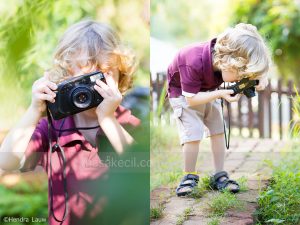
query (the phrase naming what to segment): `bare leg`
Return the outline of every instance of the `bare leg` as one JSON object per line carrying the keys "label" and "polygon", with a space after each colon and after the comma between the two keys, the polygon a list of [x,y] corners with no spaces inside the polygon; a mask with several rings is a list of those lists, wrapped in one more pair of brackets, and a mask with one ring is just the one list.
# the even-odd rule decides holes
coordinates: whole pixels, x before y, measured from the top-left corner
{"label": "bare leg", "polygon": [[199,148],[200,141],[192,141],[194,142],[189,142],[184,144],[183,146],[184,162],[184,171],[187,172],[195,172],[196,168],[196,165]]}
{"label": "bare leg", "polygon": [[[215,170],[215,173],[219,172],[224,170],[225,152],[225,147],[224,134],[219,134],[211,136],[211,146],[213,154]],[[227,186],[230,190],[232,187],[232,189],[236,188],[236,185],[234,184],[230,184]],[[227,178],[220,178],[220,181],[222,181],[226,179]]]}
{"label": "bare leg", "polygon": [[[194,142],[189,142],[184,144],[182,148],[183,149],[184,163],[184,172],[188,173],[192,173],[196,172],[196,167],[197,159],[199,148],[200,141],[192,141]],[[176,191],[177,195],[180,196],[188,194],[192,192],[193,190],[194,185],[188,184],[185,182],[191,182],[191,180],[186,180],[184,182],[186,186],[181,186],[183,181],[179,184],[178,188]]]}
{"label": "bare leg", "polygon": [[211,147],[212,149],[214,162],[215,170],[216,173],[224,170],[225,151],[225,147],[224,134],[219,134],[211,136]]}

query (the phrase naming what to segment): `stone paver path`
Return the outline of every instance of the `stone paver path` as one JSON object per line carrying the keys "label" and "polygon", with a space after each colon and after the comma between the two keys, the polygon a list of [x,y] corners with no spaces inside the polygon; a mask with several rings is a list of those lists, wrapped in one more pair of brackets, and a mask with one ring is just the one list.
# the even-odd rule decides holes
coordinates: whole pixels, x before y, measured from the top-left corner
{"label": "stone paver path", "polygon": [[[275,160],[280,160],[280,151],[287,143],[283,141],[277,141],[269,139],[232,139],[230,146],[230,150],[227,149],[225,165],[225,170],[229,172],[231,178],[236,179],[243,176],[247,178],[247,182],[248,190],[237,194],[237,198],[244,204],[243,210],[228,210],[221,219],[220,224],[225,225],[243,225],[254,224],[253,213],[257,208],[256,199],[260,189],[266,187],[268,180],[271,175],[271,170],[263,163],[264,159]],[[151,221],[151,225],[167,225],[176,224],[180,216],[184,214],[185,210],[189,208],[192,209],[185,220],[182,224],[187,225],[207,225],[212,218],[207,217],[209,213],[207,209],[208,204],[217,192],[210,191],[200,198],[196,199],[186,197],[182,198],[176,197],[174,188],[163,187],[154,189],[151,193],[151,207],[157,207],[158,204],[163,204],[164,208],[163,213],[163,217],[157,220]],[[199,153],[199,158],[197,166],[200,177],[213,171],[212,155],[209,149],[202,149]]]}

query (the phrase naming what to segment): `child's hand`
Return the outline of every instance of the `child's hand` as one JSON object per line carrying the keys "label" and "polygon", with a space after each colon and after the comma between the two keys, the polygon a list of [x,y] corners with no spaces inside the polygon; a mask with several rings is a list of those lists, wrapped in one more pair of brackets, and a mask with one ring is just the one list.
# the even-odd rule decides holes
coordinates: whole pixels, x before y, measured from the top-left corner
{"label": "child's hand", "polygon": [[256,90],[259,91],[261,91],[265,89],[268,84],[268,79],[265,77],[259,80],[259,84],[256,86]]}
{"label": "child's hand", "polygon": [[231,102],[237,102],[241,96],[240,94],[234,95],[236,96],[232,96],[230,95],[234,93],[234,91],[232,90],[219,90],[220,92],[220,97],[224,98],[226,101]]}
{"label": "child's hand", "polygon": [[114,79],[113,78],[111,73],[108,73],[104,74],[106,81],[106,85],[103,81],[99,80],[96,80],[96,84],[94,87],[95,89],[104,99],[99,105],[96,110],[97,116],[98,114],[98,119],[101,120],[107,117],[114,117],[114,113],[117,108],[120,104],[122,100],[122,96],[120,92]]}
{"label": "child's hand", "polygon": [[33,83],[32,90],[32,94],[31,107],[35,110],[40,113],[44,112],[46,108],[46,100],[53,103],[55,102],[55,98],[56,94],[52,91],[57,89],[57,85],[53,82],[49,81],[47,72],[45,72],[43,77],[37,80]]}

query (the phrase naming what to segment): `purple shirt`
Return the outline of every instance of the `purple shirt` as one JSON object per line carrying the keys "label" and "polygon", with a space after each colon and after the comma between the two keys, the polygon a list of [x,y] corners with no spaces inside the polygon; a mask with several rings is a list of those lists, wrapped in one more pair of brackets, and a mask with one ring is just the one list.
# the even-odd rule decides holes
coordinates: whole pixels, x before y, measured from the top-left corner
{"label": "purple shirt", "polygon": [[216,41],[216,39],[212,39],[211,41],[202,43],[196,43],[185,47],[178,52],[173,61],[168,68],[168,73],[167,77],[168,81],[168,96],[171,98],[177,97],[184,94],[182,93],[195,94],[206,91],[214,90],[222,84],[223,82],[222,76],[220,72],[214,72],[212,62],[212,51]]}
{"label": "purple shirt", "polygon": [[[94,148],[84,137],[79,131],[72,131],[68,132],[62,132],[59,143],[64,150],[67,164],[66,167],[67,189],[69,197],[68,203],[69,205],[69,213],[66,219],[62,224],[64,225],[75,224],[84,224],[84,221],[90,220],[102,211],[106,200],[104,197],[98,198],[94,197],[102,191],[97,189],[97,183],[109,169],[107,165],[101,162],[98,153],[99,148]],[[42,118],[39,122],[33,134],[25,152],[26,160],[23,166],[20,170],[23,172],[34,170],[37,165],[42,166],[48,175],[48,181],[50,177],[49,160],[50,153],[48,139],[48,127],[46,118]],[[63,216],[65,206],[64,199],[64,190],[62,176],[63,167],[61,154],[55,152],[51,154],[52,160],[53,204],[54,212],[56,217],[61,220]],[[132,127],[136,127],[140,124],[140,120],[133,116],[130,111],[120,106],[115,113],[116,118],[121,125],[128,125]],[[75,124],[72,116],[66,117],[62,129],[74,128]],[[55,220],[50,211],[50,194],[48,190],[48,207],[49,219],[48,223],[51,225],[61,224]],[[105,136],[99,127],[98,131],[95,129],[100,140],[98,146],[101,146],[101,136]],[[58,129],[63,120],[53,121],[53,125]],[[52,134],[53,140],[59,133],[53,130]],[[56,143],[52,140],[52,145]],[[50,189],[48,182],[48,189]],[[92,208],[89,206],[93,204]]]}

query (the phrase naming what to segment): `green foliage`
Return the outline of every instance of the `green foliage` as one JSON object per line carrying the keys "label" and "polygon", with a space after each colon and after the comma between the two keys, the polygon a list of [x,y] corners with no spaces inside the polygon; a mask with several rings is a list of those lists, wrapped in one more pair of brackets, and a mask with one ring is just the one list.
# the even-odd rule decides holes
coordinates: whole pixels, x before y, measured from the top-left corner
{"label": "green foliage", "polygon": [[240,208],[243,206],[241,201],[239,201],[235,195],[226,190],[223,192],[218,193],[214,196],[213,196],[210,202],[211,203],[208,203],[211,217],[212,216],[223,216],[225,212],[229,209],[233,209]]}
{"label": "green foliage", "polygon": [[181,225],[187,220],[189,215],[192,213],[193,209],[192,207],[188,207],[190,208],[186,208],[183,213],[179,216],[176,222],[176,225]]}
{"label": "green foliage", "polygon": [[291,153],[290,155],[283,159],[279,165],[270,165],[273,170],[273,174],[271,182],[267,189],[261,192],[258,200],[259,208],[256,213],[258,221],[262,223],[279,224],[284,224],[288,225],[297,224],[300,222],[300,166],[299,162],[300,160],[300,150],[297,146]]}
{"label": "green foliage", "polygon": [[161,202],[157,207],[151,207],[150,210],[150,219],[153,220],[161,218],[163,215],[163,211],[165,207],[164,206]]}
{"label": "green foliage", "polygon": [[152,122],[150,125],[150,133],[151,145],[150,147],[151,151],[156,151],[166,149],[170,149],[173,145],[174,147],[174,142],[178,141],[178,136],[176,128],[175,129],[176,125],[163,124],[159,122],[158,124],[154,124],[152,120]]}
{"label": "green foliage", "polygon": [[299,138],[300,136],[300,96],[296,87],[295,85],[294,87],[294,91],[295,89],[296,94],[293,98],[292,100],[293,102],[293,107],[292,109],[294,117],[290,122],[292,125],[291,134],[292,134],[291,136],[295,138]]}
{"label": "green foliage", "polygon": [[299,80],[300,66],[299,68],[298,62],[300,59],[299,50],[300,52],[300,44],[299,40],[300,36],[300,6],[297,1],[281,0],[270,0],[266,1],[258,0],[236,0],[234,5],[235,9],[233,14],[232,23],[235,24],[241,22],[250,23],[258,27],[259,31],[266,39],[269,43],[274,59],[279,71],[283,77],[292,76]]}
{"label": "green foliage", "polygon": [[[32,218],[30,217],[39,218],[44,218],[48,219],[48,189],[47,182],[37,185],[32,185],[26,182],[22,181],[15,186],[11,188],[7,188],[0,184],[0,196],[1,194],[0,203],[0,218],[3,218],[5,216],[17,217],[21,217]],[[34,224],[33,222],[28,224]]]}
{"label": "green foliage", "polygon": [[243,176],[239,178],[238,177],[237,181],[240,187],[240,192],[244,192],[248,191],[248,187],[247,185],[248,179],[244,176]]}
{"label": "green foliage", "polygon": [[208,225],[219,225],[221,221],[220,222],[221,218],[221,217],[216,216],[209,219],[211,220],[208,222]]}

